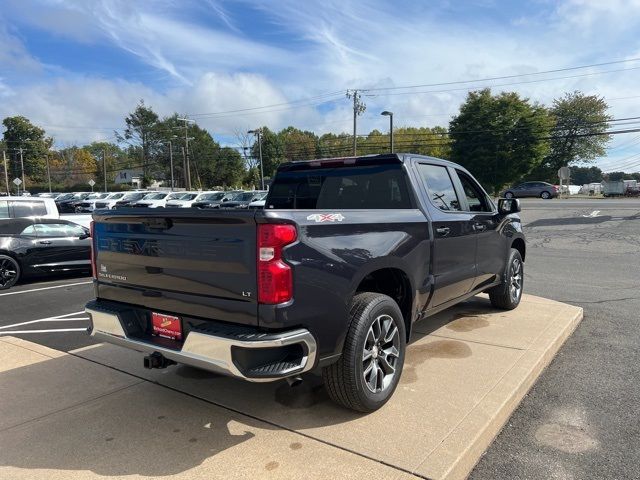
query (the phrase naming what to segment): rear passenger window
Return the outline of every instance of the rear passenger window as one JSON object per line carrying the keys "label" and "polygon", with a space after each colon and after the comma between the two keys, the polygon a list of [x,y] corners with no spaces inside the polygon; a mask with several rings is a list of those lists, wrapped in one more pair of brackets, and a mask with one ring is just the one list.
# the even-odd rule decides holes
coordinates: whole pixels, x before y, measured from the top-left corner
{"label": "rear passenger window", "polygon": [[0,201],[0,219],[5,219],[10,218],[9,213],[8,202],[6,201]]}
{"label": "rear passenger window", "polygon": [[268,194],[266,209],[316,209],[325,210],[348,209],[406,209],[413,208],[402,165],[398,164],[371,165],[310,168],[304,166],[299,170],[292,170],[279,172]]}
{"label": "rear passenger window", "polygon": [[446,167],[436,165],[424,164],[418,164],[418,169],[422,178],[425,183],[429,197],[435,206],[444,211],[461,211],[461,205],[454,188],[453,183]]}
{"label": "rear passenger window", "polygon": [[481,188],[466,174],[458,170],[456,170],[464,191],[470,211],[479,212],[492,212],[492,206]]}
{"label": "rear passenger window", "polygon": [[44,202],[24,201],[12,201],[11,205],[13,212],[15,218],[46,216],[46,208]]}

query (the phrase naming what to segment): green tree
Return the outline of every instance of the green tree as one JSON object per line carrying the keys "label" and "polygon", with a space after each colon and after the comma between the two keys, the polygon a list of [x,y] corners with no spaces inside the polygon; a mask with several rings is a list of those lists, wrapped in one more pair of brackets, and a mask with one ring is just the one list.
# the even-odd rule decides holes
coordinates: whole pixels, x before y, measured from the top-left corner
{"label": "green tree", "polygon": [[98,189],[103,189],[104,181],[104,167],[102,163],[103,154],[106,162],[107,178],[107,183],[108,187],[114,183],[115,176],[117,171],[127,169],[134,165],[135,159],[131,159],[124,150],[114,143],[106,142],[94,142],[82,148],[89,152],[96,160],[96,169],[93,178],[96,182]]}
{"label": "green tree", "polygon": [[140,100],[134,111],[129,114],[125,119],[126,126],[123,133],[115,132],[120,143],[125,142],[131,145],[140,147],[140,160],[139,164],[142,170],[144,179],[154,178],[160,169],[153,161],[158,155],[163,147],[158,115],[149,107],[145,105],[144,100]]}
{"label": "green tree", "polygon": [[538,166],[549,153],[550,146],[547,138],[554,122],[544,107],[521,98],[517,93],[507,91],[493,96],[488,88],[480,91],[470,92],[458,115],[450,121],[449,133],[451,140],[451,160],[464,166],[472,172],[481,183],[491,186],[496,193],[501,187],[522,177]]}
{"label": "green tree", "polygon": [[604,134],[609,127],[609,121],[613,118],[606,113],[609,107],[604,98],[593,95],[586,95],[579,91],[575,91],[553,101],[550,113],[554,119],[555,123],[550,144],[550,152],[543,162],[535,171],[538,179],[557,180],[557,170],[563,166],[568,166],[578,162],[584,163],[592,161],[606,154],[606,146],[612,136]]}
{"label": "green tree", "polygon": [[571,167],[571,183],[577,185],[581,185],[598,182],[602,181],[603,173],[601,169],[592,165],[591,167]]}
{"label": "green tree", "polygon": [[352,136],[346,133],[338,134],[328,133],[320,136],[318,143],[318,149],[319,157],[323,158],[340,157],[348,156],[352,154]]}
{"label": "green tree", "polygon": [[277,133],[283,150],[283,156],[285,161],[307,160],[317,158],[318,142],[318,138],[313,132],[300,130],[292,126],[290,126]]}
{"label": "green tree", "polygon": [[[277,134],[266,127],[262,127],[261,130],[262,152],[263,166],[263,171],[265,178],[271,177],[275,172],[279,164],[285,161],[284,147],[282,143],[282,138]],[[256,136],[256,140],[251,148],[251,155],[258,160],[260,158],[259,147]],[[258,164],[258,170],[260,169],[260,165]]]}
{"label": "green tree", "polygon": [[31,182],[42,182],[46,177],[46,156],[53,143],[53,139],[46,136],[45,130],[32,124],[26,117],[20,116],[7,117],[2,121],[5,128],[3,135],[3,140],[7,147],[11,161],[9,168],[11,177],[21,177],[22,171],[20,163],[20,150],[22,149],[24,168],[25,174]]}
{"label": "green tree", "polygon": [[231,187],[235,187],[241,185],[244,181],[246,172],[244,166],[244,161],[240,153],[232,147],[219,148],[214,157],[213,161],[209,163],[210,175],[208,185],[212,186]]}

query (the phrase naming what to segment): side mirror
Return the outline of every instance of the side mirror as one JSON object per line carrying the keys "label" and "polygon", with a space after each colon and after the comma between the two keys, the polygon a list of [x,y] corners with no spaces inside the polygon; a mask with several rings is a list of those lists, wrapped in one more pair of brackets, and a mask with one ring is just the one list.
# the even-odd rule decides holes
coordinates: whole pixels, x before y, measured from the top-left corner
{"label": "side mirror", "polygon": [[80,241],[91,237],[90,231],[89,231],[85,229],[85,232],[78,237]]}
{"label": "side mirror", "polygon": [[521,211],[520,200],[516,199],[511,198],[511,199],[502,198],[498,200],[498,213],[505,215],[510,214],[517,213]]}

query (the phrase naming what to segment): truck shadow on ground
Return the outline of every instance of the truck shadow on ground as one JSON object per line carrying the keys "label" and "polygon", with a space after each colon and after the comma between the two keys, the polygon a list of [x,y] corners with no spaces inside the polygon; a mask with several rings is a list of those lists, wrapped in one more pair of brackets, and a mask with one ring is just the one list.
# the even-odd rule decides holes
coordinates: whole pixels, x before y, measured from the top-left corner
{"label": "truck shadow on ground", "polygon": [[[301,431],[312,437],[336,436],[340,443],[356,449],[363,441],[376,443],[388,441],[373,434],[368,438],[353,437],[356,431],[377,431],[389,422],[397,406],[392,404],[368,416],[336,406],[330,399],[318,374],[308,374],[300,386],[291,388],[286,382],[253,384],[180,365],[163,371],[142,369],[140,354],[112,346],[99,345],[88,351],[104,359],[122,353],[121,363],[112,365],[121,371],[124,365],[133,376],[121,375],[133,384],[125,388],[103,384],[107,396],[88,398],[80,394],[73,405],[56,404],[56,399],[65,397],[58,390],[71,388],[82,393],[83,383],[98,381],[98,375],[60,381],[58,377],[70,377],[64,363],[77,358],[66,356],[52,359],[0,373],[0,390],[15,392],[3,398],[0,408],[4,421],[0,422],[0,465],[30,469],[89,471],[106,476],[137,475],[157,477],[181,473],[205,463],[221,476],[232,476],[233,472],[215,471],[215,464],[247,466],[254,456],[247,453],[263,445],[273,458],[259,466],[261,473],[273,469],[286,451],[295,450],[311,440],[301,437],[295,441],[282,429]],[[423,388],[429,388],[429,380],[419,378],[420,365],[433,359],[457,360],[471,356],[471,352],[465,342],[438,336],[424,338],[442,328],[458,332],[469,332],[488,325],[485,315],[495,312],[485,298],[476,298],[416,324],[407,352],[404,371],[399,389],[410,388],[419,394]],[[396,392],[396,401],[401,401],[400,392]],[[17,416],[7,415],[12,412],[23,412]],[[57,413],[43,417],[45,411]],[[241,450],[234,448],[246,444]]]}

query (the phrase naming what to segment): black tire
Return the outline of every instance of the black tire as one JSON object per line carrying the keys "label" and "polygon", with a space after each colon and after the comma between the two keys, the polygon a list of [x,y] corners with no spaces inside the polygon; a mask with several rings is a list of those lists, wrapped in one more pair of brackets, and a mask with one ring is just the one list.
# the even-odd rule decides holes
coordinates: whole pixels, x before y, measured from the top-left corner
{"label": "black tire", "polygon": [[550,192],[546,191],[542,191],[544,192],[541,192],[540,197],[543,199],[550,199],[551,197],[551,196]]}
{"label": "black tire", "polygon": [[[335,363],[324,368],[322,372],[324,383],[330,397],[337,403],[353,410],[368,413],[381,408],[393,394],[398,384],[404,363],[406,344],[406,332],[402,314],[396,302],[386,295],[370,292],[363,292],[356,295],[352,300],[349,317],[350,324],[340,359]],[[375,330],[375,323],[381,327],[377,340],[370,332]],[[372,389],[371,384],[380,385],[380,389]],[[369,380],[365,380],[365,373],[368,369]],[[365,359],[365,353],[370,353],[369,357]],[[388,343],[386,338],[393,338]],[[390,369],[388,374],[384,369]],[[365,351],[367,345],[371,347]]]}
{"label": "black tire", "polygon": [[[507,310],[515,309],[519,305],[523,291],[524,281],[524,265],[519,251],[511,248],[504,278],[504,283],[491,289],[488,291],[491,303],[495,307]],[[516,282],[520,287],[516,289]],[[513,277],[518,276],[518,279]]]}
{"label": "black tire", "polygon": [[508,199],[514,198],[514,194],[511,192],[509,191],[505,193],[504,197]]}
{"label": "black tire", "polygon": [[21,274],[20,264],[12,257],[5,255],[0,255],[0,290],[8,289],[15,285],[19,279]]}

